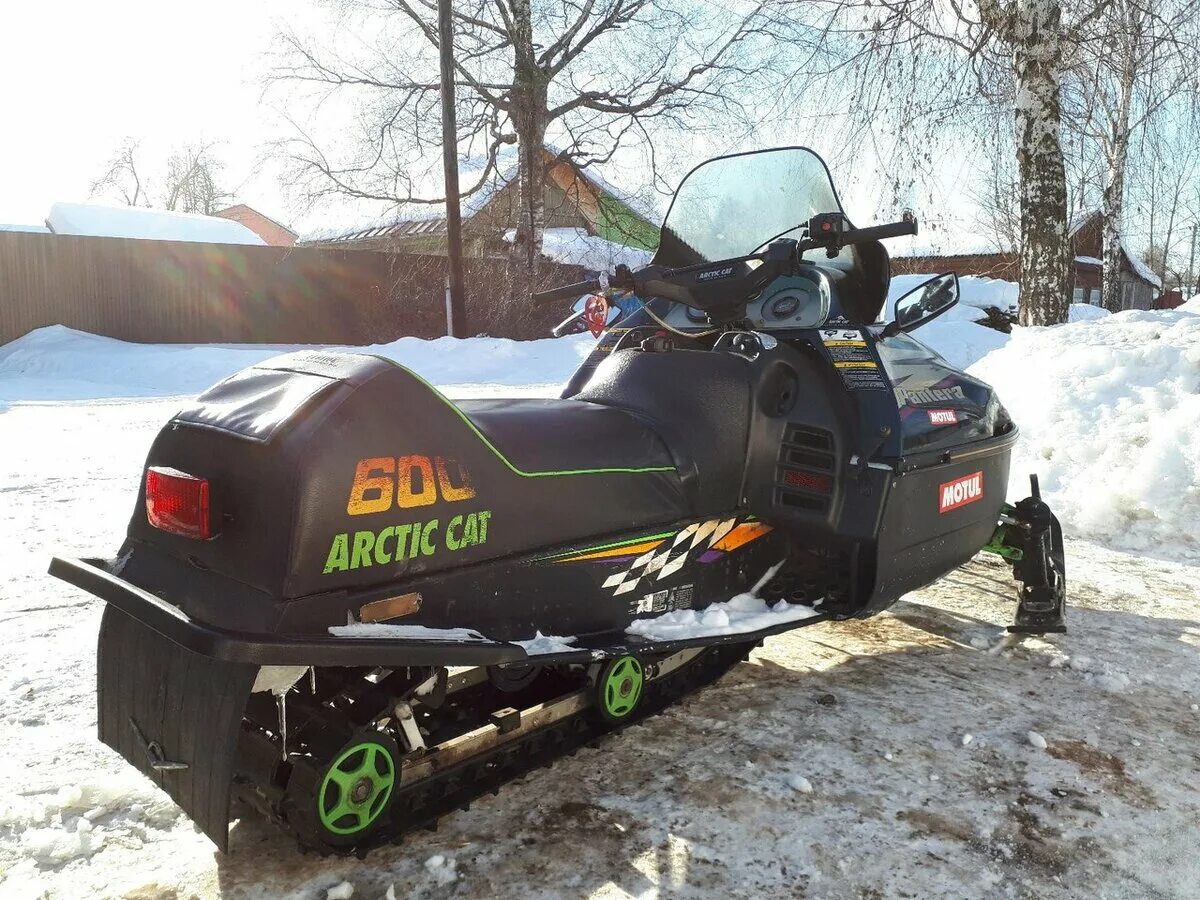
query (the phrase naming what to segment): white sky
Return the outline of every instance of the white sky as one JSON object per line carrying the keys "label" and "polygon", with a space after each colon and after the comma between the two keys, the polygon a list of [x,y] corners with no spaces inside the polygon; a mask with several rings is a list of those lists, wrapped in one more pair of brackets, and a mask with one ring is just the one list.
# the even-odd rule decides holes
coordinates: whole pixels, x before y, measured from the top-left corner
{"label": "white sky", "polygon": [[284,0],[208,0],[200,5],[148,0],[44,0],[32,3],[5,3],[0,40],[0,222],[41,223],[52,201],[87,199],[91,185],[125,137],[141,138],[148,169],[152,160],[165,158],[176,145],[199,140],[218,142],[217,155],[227,163],[226,182],[242,199],[270,214],[283,215],[283,199],[272,177],[250,178],[261,144],[275,135],[260,103],[264,51],[270,49],[277,19],[297,3]]}
{"label": "white sky", "polygon": [[[281,186],[277,170],[260,165],[263,148],[270,141],[290,133],[273,108],[276,99],[263,99],[263,82],[275,36],[284,23],[312,25],[317,20],[310,0],[209,0],[200,6],[153,0],[44,0],[40,3],[6,3],[0,51],[0,223],[41,223],[53,201],[87,201],[91,187],[125,137],[141,139],[140,164],[152,179],[173,149],[190,142],[214,142],[217,157],[227,165],[221,183],[242,201],[303,231],[338,222],[340,209],[299,217]],[[893,220],[899,210],[870,208],[880,202],[873,178],[835,168],[834,174],[850,215],[860,224]],[[919,217],[931,224],[939,211],[961,221],[962,196],[949,185],[961,185],[966,158],[958,158],[940,180],[915,196]],[[806,142],[804,134],[764,135],[762,145],[803,142],[822,150],[820,139]],[[605,172],[620,187],[636,191],[636,172]],[[719,147],[713,153],[752,148]]]}

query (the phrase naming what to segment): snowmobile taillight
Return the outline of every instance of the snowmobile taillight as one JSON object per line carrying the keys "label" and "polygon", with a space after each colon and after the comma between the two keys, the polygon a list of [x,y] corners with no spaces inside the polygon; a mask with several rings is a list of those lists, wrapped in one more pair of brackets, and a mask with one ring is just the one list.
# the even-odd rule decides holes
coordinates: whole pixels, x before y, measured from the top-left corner
{"label": "snowmobile taillight", "polygon": [[789,486],[812,492],[827,494],[832,492],[832,481],[828,476],[810,472],[787,470],[784,474],[784,482]]}
{"label": "snowmobile taillight", "polygon": [[155,466],[147,468],[145,492],[147,518],[151,525],[161,530],[196,540],[206,540],[211,537],[210,520],[210,494],[208,481],[172,468]]}

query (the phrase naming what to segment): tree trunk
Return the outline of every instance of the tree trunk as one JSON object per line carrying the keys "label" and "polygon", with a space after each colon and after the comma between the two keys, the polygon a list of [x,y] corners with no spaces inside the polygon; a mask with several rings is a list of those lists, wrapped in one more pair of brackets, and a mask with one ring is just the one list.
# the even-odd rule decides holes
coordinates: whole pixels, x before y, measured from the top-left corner
{"label": "tree trunk", "polygon": [[1132,36],[1123,40],[1119,52],[1123,55],[1117,101],[1109,122],[1109,134],[1106,148],[1108,165],[1102,196],[1103,230],[1103,266],[1102,305],[1110,312],[1121,311],[1122,305],[1121,258],[1122,254],[1121,237],[1126,167],[1130,134],[1130,114],[1135,76],[1140,62],[1135,56],[1138,43]]}
{"label": "tree trunk", "polygon": [[547,82],[545,74],[537,64],[532,32],[530,0],[512,0],[513,21],[512,33],[514,56],[514,85],[511,115],[517,136],[518,152],[518,186],[519,204],[514,251],[531,275],[536,276],[541,255],[544,220],[544,197],[545,171],[544,147],[548,113],[547,104]]}
{"label": "tree trunk", "polygon": [[1122,254],[1121,228],[1123,211],[1125,169],[1127,153],[1127,134],[1115,135],[1110,149],[1109,160],[1102,197],[1103,231],[1103,267],[1102,304],[1109,312],[1119,312],[1122,308],[1121,258]]}
{"label": "tree trunk", "polygon": [[1058,0],[1018,0],[1011,26],[1017,89],[1015,108],[1021,220],[1020,323],[1027,326],[1056,324],[1067,321],[1070,284],[1070,255],[1067,222],[1065,165],[1061,143],[1061,111],[1059,89],[1060,34],[1061,12]]}

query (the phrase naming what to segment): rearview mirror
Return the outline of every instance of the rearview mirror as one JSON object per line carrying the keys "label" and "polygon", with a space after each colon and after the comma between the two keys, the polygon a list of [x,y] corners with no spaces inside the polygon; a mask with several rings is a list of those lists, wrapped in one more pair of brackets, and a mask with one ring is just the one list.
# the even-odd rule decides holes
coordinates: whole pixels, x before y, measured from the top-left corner
{"label": "rearview mirror", "polygon": [[[551,330],[552,337],[560,337],[570,334],[582,333],[588,330],[584,317],[584,311],[588,295],[583,295],[576,300],[571,309],[571,314]],[[615,305],[609,307],[607,318],[607,325],[612,326],[622,315],[622,310]]]}
{"label": "rearview mirror", "polygon": [[953,307],[959,301],[959,288],[957,274],[947,273],[933,278],[896,300],[894,320],[885,327],[882,335],[887,338],[900,332],[909,332],[925,324]]}

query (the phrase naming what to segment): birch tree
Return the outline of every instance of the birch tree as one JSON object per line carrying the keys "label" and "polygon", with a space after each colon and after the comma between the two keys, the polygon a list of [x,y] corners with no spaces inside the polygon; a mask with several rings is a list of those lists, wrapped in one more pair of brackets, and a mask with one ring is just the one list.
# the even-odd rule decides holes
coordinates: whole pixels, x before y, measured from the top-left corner
{"label": "birch tree", "polygon": [[1086,25],[1097,17],[1109,0],[1092,0],[1070,7],[1067,21],[1060,0],[978,0],[973,4],[952,0],[863,0],[850,5],[856,14],[866,14],[864,27],[871,36],[864,53],[902,52],[918,60],[931,53],[946,56],[945,78],[934,86],[916,76],[891,85],[892,91],[914,93],[922,101],[951,106],[959,122],[972,120],[977,127],[989,127],[980,107],[1004,105],[1013,117],[1020,231],[1020,321],[1028,326],[1065,322],[1070,301],[1070,253],[1068,235],[1066,171],[1062,137],[1062,80],[1077,41]]}
{"label": "birch tree", "polygon": [[[763,89],[765,75],[777,64],[774,33],[793,26],[777,15],[776,0],[735,0],[727,4],[700,4],[685,0],[459,0],[452,13],[460,149],[484,161],[462,192],[467,197],[495,178],[502,148],[516,144],[520,202],[515,245],[526,266],[536,268],[544,223],[543,188],[548,163],[542,151],[551,137],[557,157],[583,168],[611,160],[619,149],[640,144],[653,160],[657,142],[686,139],[688,130],[721,126],[733,134],[750,125],[744,102]],[[351,139],[322,140],[302,131],[289,145],[299,181],[311,195],[329,194],[396,205],[444,203],[433,178],[422,179],[441,144],[435,0],[340,0],[342,32],[355,37],[340,44],[293,32],[283,35],[287,61],[275,74],[275,79],[316,88],[317,102],[338,94],[358,112],[359,130]]]}
{"label": "birch tree", "polygon": [[1200,33],[1195,22],[1200,13],[1199,0],[1108,0],[1099,15],[1088,21],[1074,44],[1068,92],[1069,121],[1074,129],[1098,145],[1105,163],[1101,202],[1104,223],[1102,304],[1111,312],[1122,308],[1120,273],[1127,184],[1127,170],[1132,142],[1175,97],[1197,91],[1197,68],[1200,64]]}

